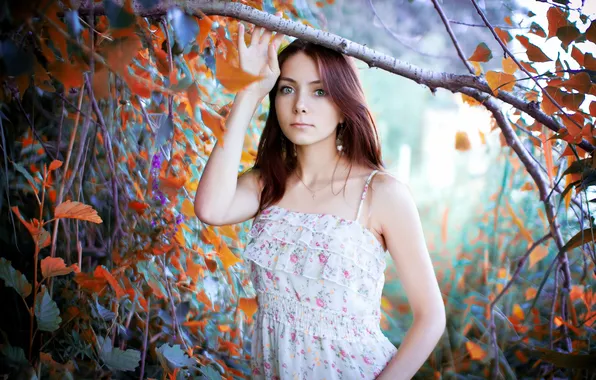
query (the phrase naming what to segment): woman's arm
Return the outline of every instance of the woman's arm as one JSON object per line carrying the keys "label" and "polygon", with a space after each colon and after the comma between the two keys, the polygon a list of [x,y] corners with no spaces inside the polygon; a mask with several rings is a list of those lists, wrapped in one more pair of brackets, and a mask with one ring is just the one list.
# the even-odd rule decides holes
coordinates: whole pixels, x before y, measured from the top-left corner
{"label": "woman's arm", "polygon": [[445,329],[446,323],[445,306],[425,241],[418,211],[409,187],[389,175],[380,175],[375,181],[375,189],[371,206],[374,216],[380,222],[382,233],[397,270],[398,278],[402,282],[406,295],[414,316],[414,320],[396,354],[377,379],[386,380],[411,379],[425,362],[436,346]]}
{"label": "woman's arm", "polygon": [[202,222],[213,225],[221,225],[238,223],[252,218],[258,212],[260,193],[260,180],[257,172],[250,171],[237,178],[245,134],[251,119],[259,103],[274,86],[280,73],[277,55],[277,49],[284,35],[278,34],[271,40],[272,32],[261,27],[256,27],[252,34],[250,46],[245,46],[244,25],[240,24],[237,38],[240,66],[242,70],[260,78],[237,94],[227,119],[223,145],[218,141],[209,158],[200,180],[195,196],[194,207],[195,213]]}
{"label": "woman's arm", "polygon": [[241,180],[238,179],[238,170],[240,163],[244,140],[248,125],[261,99],[252,93],[240,92],[236,96],[226,122],[226,129],[223,146],[218,142],[215,146],[208,160],[201,177],[196,193],[194,203],[195,213],[201,221],[208,224],[215,225],[231,224],[250,219],[257,212],[259,204],[258,179],[251,171],[243,175]]}

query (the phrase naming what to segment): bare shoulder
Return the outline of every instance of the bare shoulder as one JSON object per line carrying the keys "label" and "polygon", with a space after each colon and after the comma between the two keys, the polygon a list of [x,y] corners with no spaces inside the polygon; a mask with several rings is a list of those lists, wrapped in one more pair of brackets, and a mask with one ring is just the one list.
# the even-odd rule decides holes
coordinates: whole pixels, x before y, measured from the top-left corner
{"label": "bare shoulder", "polygon": [[409,185],[398,179],[393,175],[385,171],[380,171],[373,177],[373,182],[372,207],[373,217],[376,221],[377,225],[382,226],[396,222],[403,216],[411,214],[416,208],[413,196]]}
{"label": "bare shoulder", "polygon": [[380,170],[373,178],[373,184],[376,194],[375,193],[376,202],[379,203],[391,202],[392,198],[410,195],[410,189],[408,185],[398,179],[392,174],[386,171]]}

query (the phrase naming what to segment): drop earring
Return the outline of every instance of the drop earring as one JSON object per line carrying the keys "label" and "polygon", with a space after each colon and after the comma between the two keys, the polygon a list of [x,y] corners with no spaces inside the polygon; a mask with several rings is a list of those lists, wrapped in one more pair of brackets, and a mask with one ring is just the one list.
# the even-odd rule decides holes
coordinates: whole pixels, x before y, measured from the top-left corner
{"label": "drop earring", "polygon": [[337,151],[341,154],[343,150],[343,135],[345,128],[344,124],[342,123],[341,122],[338,128],[340,128],[339,129],[336,140],[336,147]]}

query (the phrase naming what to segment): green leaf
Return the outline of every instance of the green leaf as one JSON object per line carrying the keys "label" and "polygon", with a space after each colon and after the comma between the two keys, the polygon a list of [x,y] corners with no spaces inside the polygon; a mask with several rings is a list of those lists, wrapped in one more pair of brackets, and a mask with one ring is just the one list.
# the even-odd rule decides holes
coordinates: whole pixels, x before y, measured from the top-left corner
{"label": "green leaf", "polygon": [[186,14],[178,8],[172,7],[168,11],[167,15],[174,31],[175,39],[180,46],[182,51],[190,42],[194,42],[199,31],[199,27],[195,18]]}
{"label": "green leaf", "polygon": [[14,347],[8,344],[4,344],[0,346],[0,351],[6,360],[7,359],[12,365],[19,366],[24,365],[28,363],[28,361],[25,356],[24,350],[20,347]]}
{"label": "green leaf", "polygon": [[45,286],[43,286],[41,291],[37,295],[35,305],[35,313],[37,320],[38,330],[52,332],[58,329],[61,321],[60,313],[56,303],[50,296]]}
{"label": "green leaf", "polygon": [[155,142],[155,149],[157,150],[165,143],[169,140],[174,128],[173,119],[167,116],[162,118],[156,135]]}
{"label": "green leaf", "polygon": [[574,353],[564,353],[543,348],[538,348],[535,350],[531,350],[530,353],[537,356],[541,359],[545,361],[553,364],[560,368],[589,369],[596,369],[596,354],[589,354],[589,355]]}
{"label": "green leaf", "polygon": [[115,313],[109,310],[100,304],[96,298],[95,303],[97,309],[97,313],[103,320],[107,321],[111,321],[116,317]]}
{"label": "green leaf", "polygon": [[28,181],[33,185],[31,186],[35,186],[36,190],[39,191],[38,185],[37,183],[27,170],[21,165],[15,162],[13,162],[15,169],[25,176]]}
{"label": "green leaf", "polygon": [[580,246],[590,242],[596,240],[596,228],[588,228],[580,231],[574,236],[563,246],[562,251],[567,252],[572,249]]}
{"label": "green leaf", "polygon": [[111,338],[107,337],[104,342],[103,337],[99,336],[98,340],[101,347],[100,357],[111,370],[130,371],[134,371],[139,365],[141,354],[139,350],[128,349],[124,351],[118,348],[113,348]]}
{"label": "green leaf", "polygon": [[11,265],[11,261],[9,261],[4,258],[0,258],[0,279],[4,280],[6,286],[15,288],[16,291],[24,298],[30,295],[32,290],[32,287],[23,273],[15,269]]}
{"label": "green leaf", "polygon": [[115,29],[126,28],[131,26],[135,21],[134,15],[128,12],[121,6],[110,0],[103,0],[105,12],[107,16],[111,27]]}
{"label": "green leaf", "polygon": [[214,367],[210,366],[203,366],[199,368],[199,370],[203,375],[205,379],[210,380],[220,380],[222,379],[221,375]]}
{"label": "green leaf", "polygon": [[159,347],[157,351],[159,359],[163,367],[167,369],[172,370],[176,368],[187,367],[191,367],[196,365],[196,361],[192,359],[181,349],[180,345],[176,345],[172,346],[166,343]]}
{"label": "green leaf", "polygon": [[34,57],[29,49],[25,49],[24,44],[17,45],[12,40],[8,39],[0,40],[0,62],[3,63],[5,76],[14,76],[16,77],[27,73],[31,73],[33,69]]}

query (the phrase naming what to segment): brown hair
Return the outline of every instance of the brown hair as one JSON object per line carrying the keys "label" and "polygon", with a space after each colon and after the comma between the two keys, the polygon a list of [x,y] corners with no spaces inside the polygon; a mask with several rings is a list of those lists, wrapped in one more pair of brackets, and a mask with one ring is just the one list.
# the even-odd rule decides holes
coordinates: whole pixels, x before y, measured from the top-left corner
{"label": "brown hair", "polygon": [[[343,148],[342,153],[352,165],[356,163],[375,169],[380,169],[384,167],[381,156],[380,144],[375,123],[366,103],[362,87],[354,64],[349,58],[338,52],[316,44],[296,39],[279,53],[278,60],[280,68],[288,58],[301,51],[314,60],[318,67],[324,89],[340,109],[344,117]],[[259,169],[263,188],[260,200],[259,211],[279,201],[285,192],[287,178],[296,167],[297,161],[292,154],[283,154],[282,151],[293,152],[294,148],[293,143],[286,138],[282,138],[282,132],[279,124],[275,107],[275,101],[279,79],[269,93],[270,110],[259,142],[256,161],[252,169]]]}

